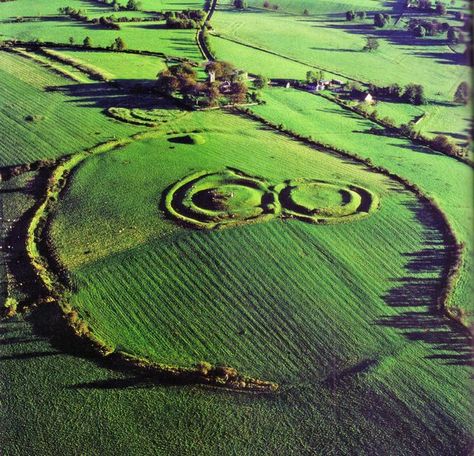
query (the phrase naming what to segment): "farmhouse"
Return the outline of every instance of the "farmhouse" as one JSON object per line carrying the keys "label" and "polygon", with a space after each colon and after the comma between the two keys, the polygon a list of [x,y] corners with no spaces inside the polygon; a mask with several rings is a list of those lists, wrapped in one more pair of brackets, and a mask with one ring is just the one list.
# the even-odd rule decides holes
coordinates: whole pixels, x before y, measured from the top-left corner
{"label": "farmhouse", "polygon": [[369,93],[362,93],[359,99],[362,102],[369,104],[374,104],[375,102],[375,100],[373,96]]}

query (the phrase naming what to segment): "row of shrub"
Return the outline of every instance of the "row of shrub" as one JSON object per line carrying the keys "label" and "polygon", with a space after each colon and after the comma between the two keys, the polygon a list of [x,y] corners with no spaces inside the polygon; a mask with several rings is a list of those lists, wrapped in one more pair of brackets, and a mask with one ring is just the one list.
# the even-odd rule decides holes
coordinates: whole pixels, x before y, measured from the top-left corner
{"label": "row of shrub", "polygon": [[378,86],[372,83],[368,84],[367,89],[360,84],[352,82],[346,85],[346,89],[350,92],[351,96],[358,97],[366,93],[367,91],[373,95],[379,97],[387,98],[399,102],[403,102],[415,105],[421,105],[426,104],[426,97],[424,91],[424,87],[420,84],[415,84],[411,83],[403,87],[396,83],[386,86]]}
{"label": "row of shrub", "polygon": [[117,0],[91,0],[96,2],[104,5],[104,4],[112,7],[114,11],[126,10],[131,11],[137,11],[141,9],[141,4],[139,1],[135,0],[128,0],[126,6],[122,6]]}
{"label": "row of shrub", "polygon": [[435,199],[428,196],[415,184],[381,166],[374,164],[371,159],[362,157],[359,155],[345,150],[319,141],[310,136],[302,135],[292,130],[287,128],[282,124],[277,125],[252,111],[248,108],[236,107],[233,109],[250,117],[251,118],[300,141],[321,150],[334,152],[340,155],[357,161],[365,165],[373,171],[384,175],[398,182],[414,193],[418,197],[433,208],[442,224],[443,232],[446,242],[451,248],[451,252],[449,264],[445,271],[443,279],[444,286],[438,300],[437,305],[440,312],[451,320],[460,325],[463,330],[471,333],[471,329],[467,325],[465,312],[455,307],[451,307],[451,300],[455,285],[459,279],[460,274],[463,261],[463,257],[465,248],[463,243],[458,242],[456,232],[451,223]]}
{"label": "row of shrub", "polygon": [[80,21],[85,22],[96,25],[106,28],[114,30],[120,30],[120,25],[113,21],[111,16],[107,17],[104,16],[97,18],[90,19],[82,10],[72,8],[67,6],[58,9],[59,13],[68,16],[73,19]]}
{"label": "row of shrub", "polygon": [[75,44],[72,36],[67,43],[59,43],[37,39],[26,41],[15,39],[10,39],[3,41],[0,40],[0,49],[8,50],[10,48],[19,46],[36,50],[39,48],[59,48],[57,47],[72,49],[86,49],[92,51],[115,51],[133,54],[154,56],[166,59],[171,59],[182,62],[186,62],[192,65],[196,64],[192,61],[182,57],[171,57],[167,56],[161,52],[142,50],[129,49],[125,48],[121,49],[117,49],[114,45],[106,47],[93,45],[92,41],[89,36],[84,39],[83,44]]}
{"label": "row of shrub", "polygon": [[128,139],[122,140],[116,140],[98,145],[91,149],[58,160],[48,179],[44,196],[36,205],[26,233],[25,248],[29,262],[36,274],[41,292],[40,303],[56,303],[62,311],[69,326],[77,337],[86,338],[101,352],[108,351],[108,347],[94,335],[87,322],[80,318],[79,314],[70,307],[69,300],[72,288],[72,282],[66,268],[62,265],[49,237],[47,228],[49,216],[56,206],[60,194],[66,185],[67,177],[71,171],[75,167],[89,155],[95,153],[102,153],[132,141]]}
{"label": "row of shrub", "polygon": [[[199,32],[198,42],[200,48],[205,46],[205,51],[203,50],[201,48],[201,53],[206,57],[209,53],[210,61],[214,59],[215,52],[211,45],[209,32],[205,29]],[[207,51],[207,54],[204,52]],[[201,39],[199,39],[200,36]]]}
{"label": "row of shrub", "polygon": [[276,11],[277,10],[279,9],[279,5],[275,4],[271,4],[268,0],[265,0],[263,3],[263,7],[267,9],[271,9]]}
{"label": "row of shrub", "polygon": [[[46,233],[46,227],[49,215],[55,208],[59,195],[66,185],[67,176],[77,165],[89,155],[103,153],[107,151],[126,144],[132,140],[127,139],[110,141],[65,159],[61,159],[49,177],[43,199],[38,203],[27,230],[25,246],[28,259],[35,270],[44,290],[42,303],[55,303],[64,315],[64,320],[75,336],[88,343],[93,351],[102,356],[106,356],[112,365],[136,369],[149,377],[170,376],[182,381],[263,393],[274,392],[278,389],[278,384],[242,375],[235,369],[227,366],[214,366],[206,362],[198,363],[194,368],[183,368],[158,364],[123,352],[116,352],[115,349],[96,336],[88,324],[70,304],[71,284],[66,269],[62,267]],[[58,272],[59,267],[60,275],[52,274],[52,266]]]}
{"label": "row of shrub", "polygon": [[[389,134],[391,133],[395,136],[406,137],[422,145],[450,156],[472,166],[474,165],[468,157],[468,150],[456,145],[450,138],[445,135],[438,135],[434,138],[430,138],[415,129],[415,121],[397,126],[394,120],[388,117],[380,117],[376,110],[371,111],[364,105],[353,106],[338,98],[321,93],[319,95],[332,101],[344,108],[364,117],[374,122],[387,129]],[[377,129],[373,129],[372,133],[378,134]],[[382,135],[386,133],[379,130]]]}

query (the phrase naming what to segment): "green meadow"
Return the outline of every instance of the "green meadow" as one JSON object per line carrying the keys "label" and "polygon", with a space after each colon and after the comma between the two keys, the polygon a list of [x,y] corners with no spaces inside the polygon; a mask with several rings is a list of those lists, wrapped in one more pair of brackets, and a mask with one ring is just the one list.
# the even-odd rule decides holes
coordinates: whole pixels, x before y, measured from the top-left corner
{"label": "green meadow", "polygon": [[427,194],[435,198],[453,225],[460,240],[467,243],[468,254],[465,256],[464,271],[455,293],[454,303],[472,312],[472,304],[470,298],[474,292],[470,278],[473,270],[471,229],[474,218],[471,196],[472,182],[472,171],[470,167],[451,158],[422,147],[411,144],[408,140],[371,134],[368,130],[376,126],[372,122],[348,111],[322,97],[291,89],[270,89],[265,94],[266,104],[253,108],[255,112],[278,124],[282,123],[288,128],[293,129],[304,135],[311,136],[327,144],[351,151],[363,157],[370,158],[376,165],[380,165],[418,185]]}
{"label": "green meadow", "polygon": [[[250,1],[242,11],[220,1],[210,21],[209,42],[213,56],[253,75],[262,74],[273,80],[244,111],[228,108],[195,111],[155,90],[156,74],[185,58],[193,63],[201,85],[206,75],[196,29],[171,29],[155,12],[210,8],[197,0],[141,0],[138,11],[126,11],[127,0],[118,0],[119,10],[96,0],[15,0],[0,3],[0,298],[2,312],[0,320],[0,453],[10,456],[51,455],[322,455],[467,456],[472,442],[472,334],[459,323],[448,319],[438,305],[454,267],[454,246],[445,229],[448,224],[465,248],[448,304],[461,313],[464,326],[472,323],[473,226],[472,166],[400,136],[320,95],[285,87],[287,79],[303,81],[308,70],[324,70],[324,78],[384,85],[418,83],[424,86],[428,102],[420,106],[380,99],[372,108],[398,125],[414,121],[416,129],[431,137],[444,133],[461,146],[470,146],[471,105],[452,102],[458,83],[470,80],[470,68],[462,62],[463,43],[448,45],[444,35],[416,39],[405,29],[410,18],[423,16],[397,2],[354,0]],[[203,382],[170,373],[206,365],[234,368],[243,375],[278,383],[277,391],[255,392],[244,386]],[[82,10],[90,19],[113,15],[143,20],[120,23],[120,31],[62,16],[57,9],[68,6]],[[441,20],[460,27],[455,12],[467,12],[467,2],[455,0]],[[391,13],[392,21],[382,29],[373,28],[373,13]],[[379,49],[370,53],[361,51],[368,37],[378,37]],[[366,20],[345,21],[349,9],[368,12]],[[130,53],[106,49],[120,36]],[[138,366],[120,358],[120,352],[138,358]],[[157,376],[147,362],[166,367]],[[91,350],[93,340],[103,344],[101,353]],[[88,35],[93,48],[81,46]],[[245,81],[252,93],[256,84]]]}
{"label": "green meadow", "polygon": [[[56,75],[22,57],[1,51],[0,55],[2,82],[0,89],[2,101],[0,110],[1,130],[4,139],[1,144],[1,166],[13,165],[54,158],[90,147],[115,135],[127,135],[136,130],[133,126],[114,122],[101,114],[102,108],[88,98],[96,90],[74,85],[69,80]],[[58,91],[47,91],[47,87],[57,87]],[[106,99],[107,88],[102,93]],[[17,133],[13,136],[8,133],[12,131]],[[29,116],[33,116],[33,120],[28,120]]]}
{"label": "green meadow", "polygon": [[64,54],[106,71],[112,75],[114,79],[135,80],[155,80],[158,72],[166,68],[164,61],[158,57],[132,54],[128,54],[124,55],[119,53],[113,53],[105,54],[101,52],[74,50],[63,50]]}
{"label": "green meadow", "polygon": [[[353,79],[376,83],[382,85],[396,82],[402,85],[413,83],[423,84],[429,97],[436,99],[450,99],[460,81],[469,79],[468,67],[461,65],[455,65],[456,59],[443,40],[436,39],[427,46],[411,38],[407,31],[398,28],[375,30],[369,18],[362,22],[348,22],[340,15],[334,17],[330,14],[320,17],[293,16],[280,12],[263,12],[259,10],[237,11],[222,5],[213,18],[215,33],[223,38],[215,38],[215,42],[229,37],[245,45],[249,45],[294,59],[304,64],[319,66],[328,72],[339,73]],[[248,59],[249,65],[256,65],[262,52],[257,49],[253,49],[241,57],[239,64],[245,66]],[[366,36],[374,36],[378,38],[380,47],[376,52],[362,52]],[[262,64],[260,72],[272,78],[272,68],[265,69]],[[232,44],[218,44],[223,47],[221,54],[216,47],[217,55],[225,55],[226,46],[232,47]],[[305,74],[301,74],[298,78],[303,79]]]}
{"label": "green meadow", "polygon": [[[410,316],[424,314],[439,337],[449,329],[430,315],[430,296],[436,293],[444,251],[439,233],[426,207],[397,184],[348,161],[307,148],[281,135],[261,129],[256,123],[228,114],[195,114],[180,123],[181,131],[137,143],[85,162],[75,176],[59,207],[51,231],[60,258],[71,272],[76,292],[71,303],[89,322],[92,332],[118,349],[165,363],[187,366],[202,360],[229,364],[254,375],[281,382],[283,395],[292,394],[294,407],[308,419],[321,411],[320,396],[333,376],[336,383],[345,371],[360,370],[359,380],[369,388],[383,388],[386,401],[401,400],[413,415],[412,428],[420,429],[420,422],[427,423],[429,418],[419,418],[420,407],[413,395],[429,390],[434,402],[462,420],[469,407],[463,395],[467,369],[446,367],[463,355],[422,336],[423,330]],[[332,225],[316,225],[295,219],[263,221],[209,232],[183,227],[166,215],[161,203],[165,190],[179,178],[202,169],[221,169],[229,167],[277,184],[289,178],[310,178],[328,181],[341,180],[372,190],[380,199],[380,208],[364,220]],[[456,387],[459,403],[452,409],[453,389],[435,388],[430,372],[434,370]],[[205,140],[204,144],[184,144],[172,139],[196,129]],[[296,453],[311,444],[305,433],[291,443]],[[424,254],[439,259],[430,266],[424,264]],[[323,434],[334,431],[321,422]],[[315,384],[319,393],[314,400]],[[412,387],[407,391],[408,377]],[[113,187],[113,193],[103,191]]]}

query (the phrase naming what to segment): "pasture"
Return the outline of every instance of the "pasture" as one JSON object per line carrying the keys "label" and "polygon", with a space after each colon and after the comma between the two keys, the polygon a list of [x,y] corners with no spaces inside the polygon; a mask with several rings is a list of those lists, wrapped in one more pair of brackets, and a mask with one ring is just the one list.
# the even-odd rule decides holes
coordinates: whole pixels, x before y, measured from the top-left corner
{"label": "pasture", "polygon": [[[93,45],[99,47],[107,47],[119,36],[124,40],[129,49],[152,51],[195,60],[201,60],[201,55],[195,41],[195,30],[181,30],[164,28],[164,21],[160,20],[148,22],[126,22],[120,23],[120,30],[112,30],[96,25],[75,20],[58,13],[58,8],[68,6],[78,9],[83,9],[90,18],[102,16],[109,16],[115,12],[111,7],[97,2],[76,0],[65,1],[61,0],[54,0],[40,5],[32,0],[12,1],[9,6],[4,3],[0,4],[0,20],[3,20],[2,27],[2,39],[18,39],[24,41],[40,40],[61,44],[68,44],[71,37],[75,44],[82,44],[85,37],[90,37]],[[126,12],[120,11],[116,16],[140,16],[140,12]],[[17,22],[16,17],[28,18]]]}
{"label": "pasture", "polygon": [[[278,11],[283,11],[286,13],[291,13],[302,16],[305,9],[308,11],[308,15],[319,15],[339,13],[341,15],[347,11],[353,9],[368,11],[383,11],[389,9],[389,6],[384,2],[380,0],[360,0],[356,1],[352,0],[323,0],[315,2],[314,0],[301,0],[296,2],[289,0],[284,0],[280,1],[270,2],[270,6],[268,10],[272,10],[273,4],[278,6]],[[251,0],[247,3],[252,8],[263,8],[264,0]]]}
{"label": "pasture", "polygon": [[132,54],[114,53],[109,53],[68,49],[61,52],[75,59],[83,61],[93,66],[104,70],[113,76],[114,79],[143,81],[141,80],[155,80],[159,71],[163,70],[166,66],[162,59],[158,57]]}
{"label": "pasture", "polygon": [[[47,159],[52,159],[84,149],[107,139],[114,135],[127,135],[136,131],[136,127],[121,123],[115,123],[101,114],[102,108],[86,102],[84,96],[86,92],[90,93],[94,91],[93,87],[81,89],[82,97],[71,97],[72,84],[70,80],[57,75],[23,57],[1,51],[0,56],[0,72],[2,79],[0,90],[2,104],[0,108],[2,138],[0,158],[2,166],[13,165]],[[60,91],[48,91],[48,87],[57,87]],[[102,88],[102,93],[106,93],[108,89]],[[16,131],[14,136],[8,133]],[[77,85],[80,89],[84,85]]]}
{"label": "pasture", "polygon": [[[148,19],[144,22],[121,22],[119,31],[59,15],[58,7],[82,8],[90,19],[113,14],[112,6],[93,0],[18,0],[0,4],[1,38],[53,42],[40,49],[17,44],[10,52],[0,51],[1,176],[20,175],[0,183],[0,298],[9,317],[0,320],[1,451],[11,456],[60,454],[115,455],[167,454],[310,455],[465,455],[472,440],[470,395],[472,340],[436,310],[452,257],[439,209],[399,181],[353,159],[295,138],[300,134],[364,158],[415,184],[438,204],[467,250],[451,304],[472,313],[472,169],[461,162],[387,133],[379,126],[322,97],[296,89],[266,88],[260,92],[264,102],[249,109],[266,120],[257,121],[241,111],[222,109],[192,112],[151,90],[156,74],[178,58],[202,63],[195,30],[168,29],[154,12],[204,8],[202,1],[142,0],[139,12],[120,9],[115,16]],[[403,11],[399,3],[376,0],[285,0],[277,1],[249,0],[247,9],[239,11],[221,1],[211,20],[210,41],[215,56],[247,71],[277,79],[304,80],[308,70],[324,69],[324,77],[387,84],[423,83],[429,101],[424,107],[382,101],[374,108],[400,125],[424,115],[415,128],[431,135],[448,134],[462,145],[468,140],[471,107],[452,103],[454,91],[471,73],[460,61],[463,45],[448,46],[444,38],[413,39],[403,27],[414,13]],[[72,314],[106,347],[170,367],[231,366],[244,374],[279,383],[279,391],[267,395],[199,385],[183,377],[154,376],[115,361],[115,357],[90,353],[90,340],[71,334]],[[371,18],[346,22],[345,11],[389,12],[395,19],[384,29],[373,29]],[[57,294],[45,295],[35,288],[38,257],[51,283],[64,282]],[[131,51],[151,51],[155,56],[105,50],[119,36]],[[378,37],[380,46],[374,53],[361,51],[369,36]],[[457,0],[444,19],[456,24],[453,13],[467,8]],[[32,172],[26,165],[36,161],[51,165]],[[93,41],[91,50],[81,45],[87,35]],[[292,129],[293,137],[277,130]]]}
{"label": "pasture", "polygon": [[[328,4],[323,2],[321,14],[316,17],[289,15],[279,11],[251,10],[238,11],[222,4],[213,17],[213,24],[216,36],[213,41],[218,56],[223,56],[230,47],[231,56],[237,52],[235,43],[222,43],[226,37],[243,44],[239,48],[249,45],[257,48],[249,47],[238,59],[239,65],[252,70],[259,65],[258,72],[271,77],[282,77],[277,72],[278,62],[269,67],[259,61],[265,50],[296,60],[302,64],[315,65],[324,69],[329,73],[338,73],[352,79],[384,85],[396,82],[403,86],[409,83],[424,84],[428,98],[441,101],[451,101],[457,85],[464,80],[469,80],[469,68],[465,65],[460,65],[459,56],[447,46],[445,40],[440,39],[416,40],[400,25],[392,24],[382,29],[375,29],[369,17],[363,21],[347,22],[343,14],[330,14],[327,8]],[[378,38],[380,48],[373,52],[362,52],[367,35]],[[359,3],[353,4],[354,9],[359,9]]]}
{"label": "pasture", "polygon": [[312,136],[327,144],[351,151],[363,157],[370,158],[374,164],[382,166],[418,185],[425,193],[434,197],[448,217],[461,241],[467,242],[468,253],[465,257],[464,270],[454,296],[453,303],[472,312],[472,305],[470,297],[474,291],[470,279],[474,266],[472,262],[472,246],[471,228],[473,221],[473,209],[471,196],[472,180],[472,171],[469,166],[458,162],[448,157],[425,148],[411,144],[408,140],[371,134],[368,129],[375,127],[373,123],[321,97],[304,92],[291,89],[271,89],[264,94],[267,104],[252,108],[256,113],[307,136]]}
{"label": "pasture", "polygon": [[[95,334],[120,349],[168,364],[191,365],[201,360],[229,364],[254,375],[279,381],[283,391],[276,403],[291,399],[290,428],[299,423],[299,438],[284,436],[293,453],[312,447],[324,452],[326,441],[314,442],[304,430],[307,424],[317,422],[322,435],[334,435],[342,429],[330,419],[322,422],[316,416],[334,416],[334,399],[321,399],[331,391],[331,382],[347,384],[343,397],[360,386],[381,393],[382,401],[397,409],[394,396],[409,408],[411,435],[430,435],[433,423],[463,422],[469,406],[463,395],[467,369],[460,362],[456,369],[445,359],[462,360],[463,352],[448,343],[444,348],[433,339],[409,337],[423,330],[409,317],[415,313],[424,316],[438,336],[450,333],[443,323],[430,315],[431,298],[437,291],[445,251],[431,210],[399,185],[346,160],[313,150],[244,118],[222,113],[195,113],[179,122],[181,132],[174,131],[83,162],[62,200],[50,231],[61,259],[70,270],[76,291],[71,303],[86,318]],[[161,202],[164,194],[181,178],[204,169],[222,169],[227,166],[274,185],[296,178],[345,181],[368,189],[380,198],[380,208],[366,219],[333,225],[316,225],[295,219],[229,226],[220,230],[198,230],[184,227],[168,216]],[[342,431],[354,446],[363,427],[370,445],[349,447],[362,454],[384,446],[374,427],[367,422]],[[197,131],[206,141],[200,145],[171,140],[190,131]],[[416,400],[428,391],[432,399],[429,409]],[[307,203],[308,193],[295,194],[296,201]],[[426,253],[437,259],[429,266],[422,261]],[[438,435],[434,444],[444,448],[445,437]],[[320,196],[334,205],[334,193]],[[252,414],[256,420],[264,412],[259,409]],[[441,415],[431,422],[435,408]],[[410,438],[401,453],[412,446]],[[440,387],[448,382],[451,388]]]}

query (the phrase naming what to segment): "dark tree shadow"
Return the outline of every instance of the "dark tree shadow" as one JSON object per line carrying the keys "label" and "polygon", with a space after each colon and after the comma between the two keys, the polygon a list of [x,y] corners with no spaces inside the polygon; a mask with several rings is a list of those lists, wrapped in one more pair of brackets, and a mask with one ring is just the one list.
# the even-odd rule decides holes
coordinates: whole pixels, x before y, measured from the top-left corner
{"label": "dark tree shadow", "polygon": [[119,79],[113,84],[103,82],[88,84],[76,84],[54,87],[53,90],[61,92],[70,98],[69,102],[81,107],[107,109],[112,107],[148,109],[162,109],[167,110],[176,109],[177,105],[169,99],[163,97],[154,92],[155,81],[136,79]]}
{"label": "dark tree shadow", "polygon": [[442,222],[436,218],[434,211],[425,203],[410,204],[408,206],[424,230],[423,234],[426,240],[422,249],[416,252],[408,252],[403,254],[406,259],[405,267],[406,273],[405,277],[394,279],[394,286],[383,298],[389,307],[395,308],[400,312],[396,315],[382,316],[376,323],[380,325],[398,329],[409,341],[421,341],[429,345],[433,350],[433,354],[427,357],[431,359],[438,359],[445,364],[456,365],[467,365],[472,363],[472,340],[468,332],[447,318],[437,306],[449,265],[453,258],[454,247],[446,244]]}

